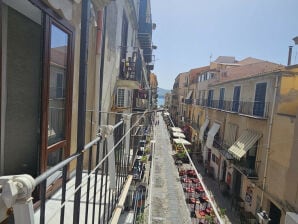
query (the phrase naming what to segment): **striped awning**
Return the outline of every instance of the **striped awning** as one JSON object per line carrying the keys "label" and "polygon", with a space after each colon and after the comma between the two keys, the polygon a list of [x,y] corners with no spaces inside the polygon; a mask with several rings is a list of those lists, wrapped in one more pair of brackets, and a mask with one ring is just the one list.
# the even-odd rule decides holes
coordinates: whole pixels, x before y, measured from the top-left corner
{"label": "striped awning", "polygon": [[183,132],[181,128],[177,127],[171,127],[171,131],[174,132]]}
{"label": "striped awning", "polygon": [[188,93],[187,97],[184,99],[191,99],[192,93],[194,91],[190,90]]}
{"label": "striped awning", "polygon": [[207,118],[204,123],[200,128],[199,137],[199,138],[202,142],[203,140],[204,133],[209,123],[209,121]]}
{"label": "striped awning", "polygon": [[212,127],[211,128],[208,133],[207,142],[206,140],[206,145],[208,148],[212,148],[213,144],[214,138],[220,128],[220,125],[216,123],[213,123]]}
{"label": "striped awning", "polygon": [[173,138],[173,142],[177,144],[190,145],[192,144],[186,140],[182,138],[175,138],[174,140]]}
{"label": "striped awning", "polygon": [[252,148],[253,146],[258,140],[261,136],[261,134],[252,130],[247,130],[249,129],[245,130],[237,140],[228,150],[232,155],[234,157],[239,160],[246,154],[248,150]]}
{"label": "striped awning", "polygon": [[173,132],[173,137],[176,138],[185,138],[185,135],[181,132]]}

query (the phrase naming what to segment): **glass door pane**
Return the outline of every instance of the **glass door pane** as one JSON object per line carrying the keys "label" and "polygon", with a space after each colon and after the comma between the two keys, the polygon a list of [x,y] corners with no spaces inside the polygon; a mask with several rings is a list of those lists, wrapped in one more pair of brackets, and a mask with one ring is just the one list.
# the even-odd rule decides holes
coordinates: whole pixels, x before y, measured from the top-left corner
{"label": "glass door pane", "polygon": [[68,34],[56,26],[52,24],[51,27],[51,36],[50,63],[49,92],[48,125],[48,146],[49,146],[65,139],[65,133],[66,93],[67,68],[68,46],[68,41],[69,37]]}

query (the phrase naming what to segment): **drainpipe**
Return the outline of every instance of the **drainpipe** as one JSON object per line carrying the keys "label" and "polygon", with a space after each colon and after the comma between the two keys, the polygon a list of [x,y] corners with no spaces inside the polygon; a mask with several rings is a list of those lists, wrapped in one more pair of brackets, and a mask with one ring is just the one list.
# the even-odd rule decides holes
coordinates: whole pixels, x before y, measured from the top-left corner
{"label": "drainpipe", "polygon": [[[89,25],[91,4],[90,0],[82,0],[81,23],[81,27],[80,50],[80,56],[79,79],[79,90],[78,109],[78,113],[77,136],[77,153],[81,153],[84,148],[85,142],[85,134],[86,112],[86,100],[87,78],[87,73],[88,51],[88,47]],[[81,200],[81,187],[75,194],[75,199],[73,215],[73,224],[79,224],[80,208],[80,203],[77,202]],[[83,159],[83,154],[78,157],[76,168],[76,174],[75,189],[80,185],[82,181]]]}
{"label": "drainpipe", "polygon": [[264,193],[265,189],[266,181],[267,177],[268,163],[270,150],[270,146],[272,130],[273,119],[275,106],[276,102],[276,98],[278,85],[278,80],[279,76],[277,74],[275,81],[274,94],[273,98],[273,102],[271,110],[269,127],[268,128],[268,135],[266,147],[266,151],[265,166],[263,180],[262,187],[261,202],[261,206],[263,206]]}

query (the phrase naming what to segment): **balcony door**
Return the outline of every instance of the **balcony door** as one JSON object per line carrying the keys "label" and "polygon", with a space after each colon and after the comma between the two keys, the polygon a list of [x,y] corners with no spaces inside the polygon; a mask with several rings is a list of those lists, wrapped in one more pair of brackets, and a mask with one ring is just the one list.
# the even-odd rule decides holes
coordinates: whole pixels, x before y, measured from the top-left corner
{"label": "balcony door", "polygon": [[72,87],[72,56],[73,30],[62,18],[56,19],[53,13],[39,1],[0,0],[0,40],[1,58],[0,62],[1,82],[1,126],[0,175],[8,175],[25,173],[36,176],[56,164],[69,154]]}
{"label": "balcony door", "polygon": [[46,18],[47,29],[45,30],[48,40],[46,41],[45,54],[44,58],[47,59],[44,69],[45,78],[43,90],[43,114],[45,114],[42,126],[44,131],[42,147],[41,169],[44,171],[55,165],[64,159],[69,153],[70,124],[72,75],[71,74],[71,44],[72,36],[70,31],[55,21],[50,17]]}

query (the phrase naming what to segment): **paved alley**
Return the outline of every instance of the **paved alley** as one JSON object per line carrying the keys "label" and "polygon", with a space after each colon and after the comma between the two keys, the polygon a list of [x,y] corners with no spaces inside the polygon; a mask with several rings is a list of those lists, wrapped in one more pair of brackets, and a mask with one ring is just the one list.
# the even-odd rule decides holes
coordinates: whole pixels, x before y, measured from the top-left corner
{"label": "paved alley", "polygon": [[153,166],[152,181],[152,206],[151,217],[152,223],[177,223],[181,224],[186,223],[191,223],[190,214],[188,208],[186,204],[182,187],[181,182],[180,184],[178,173],[172,157],[172,149],[169,138],[168,132],[165,124],[160,113],[158,117],[159,121],[159,125],[156,125],[155,134],[156,138],[156,142],[155,153],[152,158]]}

